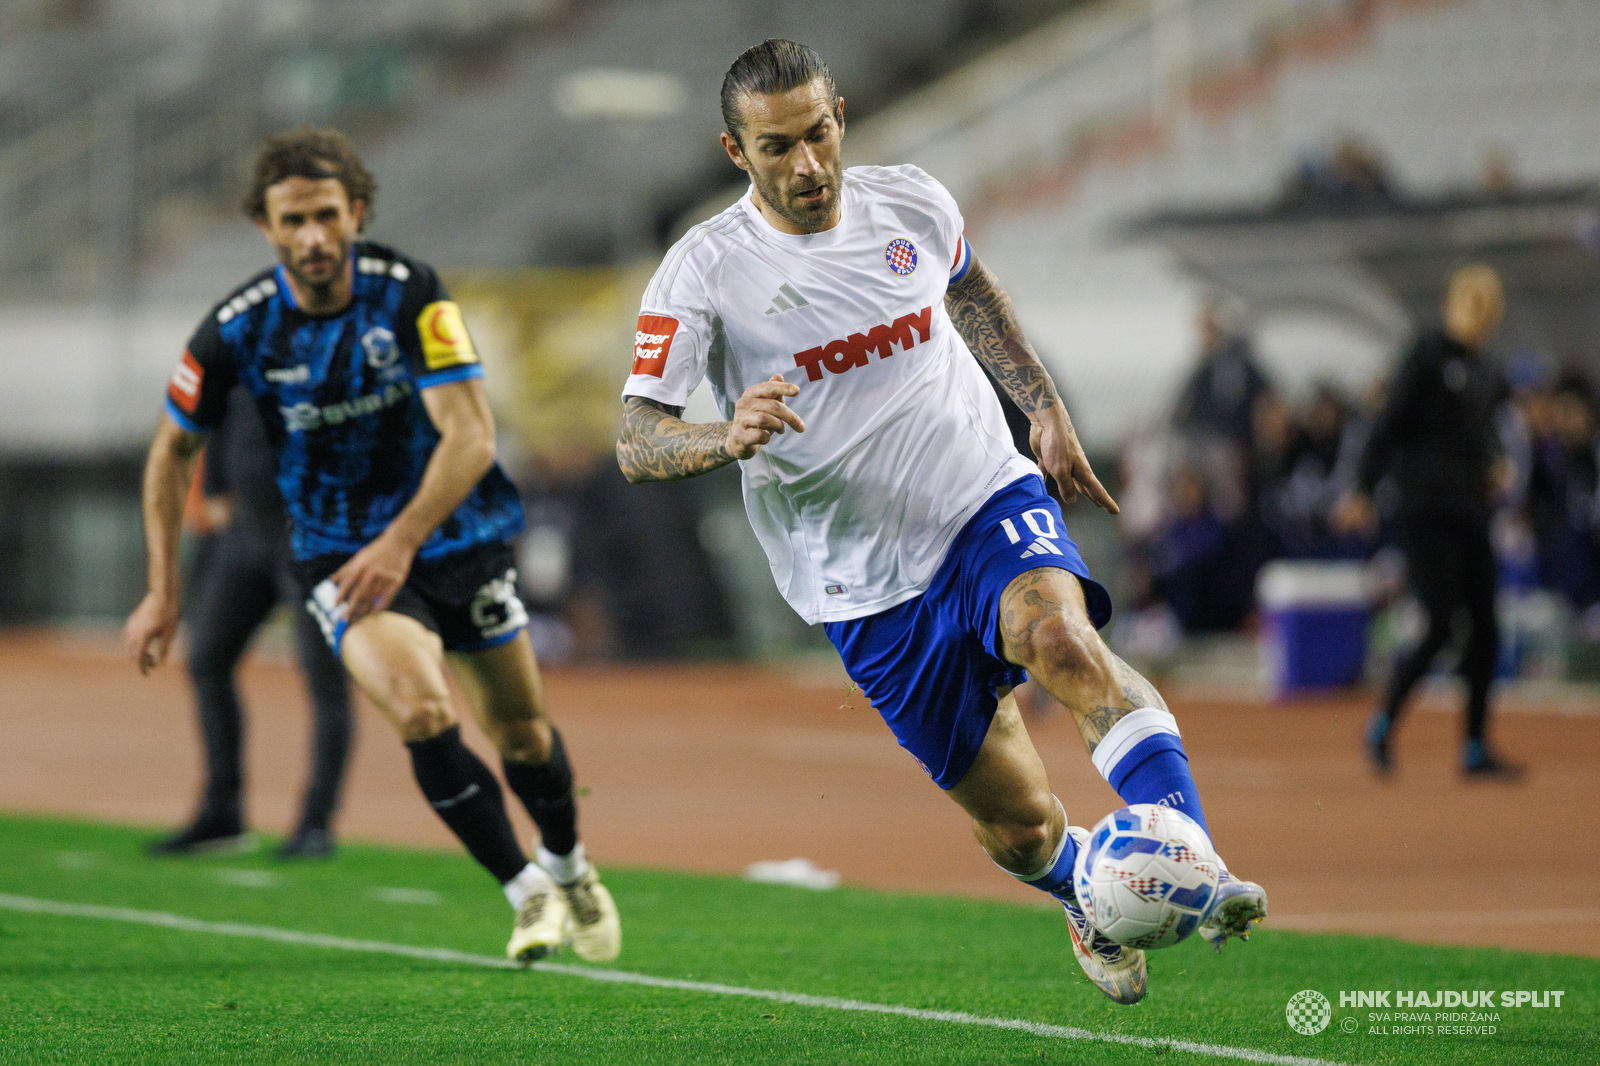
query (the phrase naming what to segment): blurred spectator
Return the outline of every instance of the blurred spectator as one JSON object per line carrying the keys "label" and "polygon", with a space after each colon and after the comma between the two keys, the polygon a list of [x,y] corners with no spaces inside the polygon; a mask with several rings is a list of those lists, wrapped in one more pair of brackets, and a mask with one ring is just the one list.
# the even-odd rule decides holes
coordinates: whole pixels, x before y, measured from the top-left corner
{"label": "blurred spectator", "polygon": [[1252,612],[1255,561],[1244,541],[1245,520],[1224,522],[1212,506],[1208,478],[1199,466],[1186,463],[1172,473],[1169,483],[1170,518],[1152,546],[1150,567],[1152,591],[1171,608],[1183,630],[1190,633],[1222,631],[1238,628]]}
{"label": "blurred spectator", "polygon": [[1248,480],[1249,510],[1258,528],[1264,554],[1270,556],[1281,554],[1284,549],[1287,517],[1283,509],[1283,486],[1294,464],[1294,451],[1298,443],[1298,424],[1288,405],[1276,392],[1267,391],[1258,398],[1252,411],[1253,445]]}
{"label": "blurred spectator", "polygon": [[1483,191],[1493,196],[1510,196],[1516,193],[1519,184],[1510,154],[1504,145],[1492,145],[1485,154],[1481,166],[1481,182]]}
{"label": "blurred spectator", "polygon": [[1588,382],[1578,373],[1565,374],[1548,396],[1540,396],[1528,407],[1534,412],[1530,422],[1531,452],[1525,503],[1527,516],[1536,540],[1539,586],[1561,593],[1573,607],[1581,610],[1600,600],[1600,569],[1597,565],[1594,521],[1597,477],[1595,400]]}
{"label": "blurred spectator", "polygon": [[1283,555],[1292,558],[1328,559],[1365,557],[1371,544],[1364,536],[1341,533],[1332,526],[1332,514],[1339,498],[1355,485],[1357,466],[1367,433],[1365,422],[1358,418],[1348,398],[1335,386],[1325,383],[1318,385],[1303,417],[1294,422],[1282,465],[1283,475],[1273,491],[1275,510],[1280,526],[1276,530]]}
{"label": "blurred spectator", "polygon": [[1175,621],[1186,632],[1211,632],[1239,628],[1254,610],[1254,576],[1275,544],[1262,519],[1263,487],[1276,479],[1292,433],[1286,410],[1258,363],[1245,335],[1245,309],[1236,301],[1210,299],[1202,304],[1199,319],[1201,353],[1173,409],[1170,432],[1130,437],[1123,451],[1125,530],[1130,534],[1128,579],[1132,610],[1150,610]]}
{"label": "blurred spectator", "polygon": [[1182,389],[1173,414],[1173,429],[1186,436],[1219,438],[1237,444],[1247,455],[1253,453],[1255,437],[1254,422],[1256,403],[1271,390],[1270,384],[1257,361],[1251,345],[1243,334],[1243,310],[1233,301],[1208,300],[1202,307],[1199,322],[1201,345],[1199,362]]}
{"label": "blurred spectator", "polygon": [[1388,167],[1376,150],[1354,138],[1346,137],[1337,143],[1331,152],[1312,152],[1303,157],[1286,187],[1279,206],[1284,211],[1352,211],[1367,207],[1393,204],[1397,199],[1388,172]]}

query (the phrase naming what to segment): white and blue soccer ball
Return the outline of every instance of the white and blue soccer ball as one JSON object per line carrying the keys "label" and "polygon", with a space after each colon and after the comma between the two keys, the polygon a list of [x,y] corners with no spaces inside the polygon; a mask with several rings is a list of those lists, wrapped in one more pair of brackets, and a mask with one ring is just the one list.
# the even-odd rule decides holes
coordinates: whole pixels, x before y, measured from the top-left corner
{"label": "white and blue soccer ball", "polygon": [[1207,834],[1193,819],[1178,811],[1155,804],[1135,804],[1110,813],[1096,825],[1074,861],[1074,887],[1079,903],[1091,923],[1106,936],[1127,948],[1150,949],[1173,946],[1189,936],[1200,924],[1218,888],[1219,863]]}

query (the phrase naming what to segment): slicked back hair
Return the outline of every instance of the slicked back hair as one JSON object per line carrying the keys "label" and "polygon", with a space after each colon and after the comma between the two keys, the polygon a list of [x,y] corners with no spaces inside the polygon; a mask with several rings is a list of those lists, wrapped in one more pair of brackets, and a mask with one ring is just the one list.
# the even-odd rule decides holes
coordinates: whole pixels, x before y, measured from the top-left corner
{"label": "slicked back hair", "polygon": [[378,187],[376,181],[344,134],[337,130],[304,126],[297,129],[276,134],[268,138],[258,153],[253,167],[251,184],[242,204],[243,212],[254,221],[267,221],[265,197],[268,188],[291,177],[300,177],[312,180],[336,179],[342,184],[351,203],[361,201],[366,204],[361,226],[362,231],[372,216]]}
{"label": "slicked back hair", "polygon": [[736,59],[727,72],[722,83],[720,100],[722,115],[730,136],[743,147],[741,134],[745,124],[740,105],[746,95],[772,95],[785,93],[819,79],[823,81],[836,121],[842,121],[833,75],[818,53],[809,47],[786,39],[772,38],[748,49]]}

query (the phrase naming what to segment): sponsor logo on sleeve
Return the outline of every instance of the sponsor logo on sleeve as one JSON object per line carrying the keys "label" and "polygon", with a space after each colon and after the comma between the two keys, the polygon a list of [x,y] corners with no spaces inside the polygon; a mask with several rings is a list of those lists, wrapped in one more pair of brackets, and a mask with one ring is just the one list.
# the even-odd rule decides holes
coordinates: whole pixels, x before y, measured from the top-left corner
{"label": "sponsor logo on sleeve", "polygon": [[186,348],[170,379],[169,394],[174,403],[187,414],[194,415],[200,397],[203,380],[204,369]]}
{"label": "sponsor logo on sleeve", "polygon": [[679,327],[678,320],[668,316],[641,314],[638,320],[632,369],[632,374],[662,377],[672,342]]}
{"label": "sponsor logo on sleeve", "polygon": [[428,304],[418,317],[417,324],[426,366],[430,370],[440,370],[455,366],[479,362],[478,358],[464,324],[459,307],[454,301],[444,300]]}

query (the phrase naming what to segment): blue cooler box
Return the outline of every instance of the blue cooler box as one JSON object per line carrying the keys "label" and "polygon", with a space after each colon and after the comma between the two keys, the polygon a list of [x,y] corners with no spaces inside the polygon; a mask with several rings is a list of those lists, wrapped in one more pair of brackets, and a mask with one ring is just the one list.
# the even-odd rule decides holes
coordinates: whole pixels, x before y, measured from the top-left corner
{"label": "blue cooler box", "polygon": [[1352,685],[1362,681],[1366,654],[1366,635],[1371,616],[1372,580],[1366,563],[1279,560],[1267,564],[1258,575],[1257,595],[1264,619],[1263,656],[1269,688],[1278,699],[1301,692]]}

